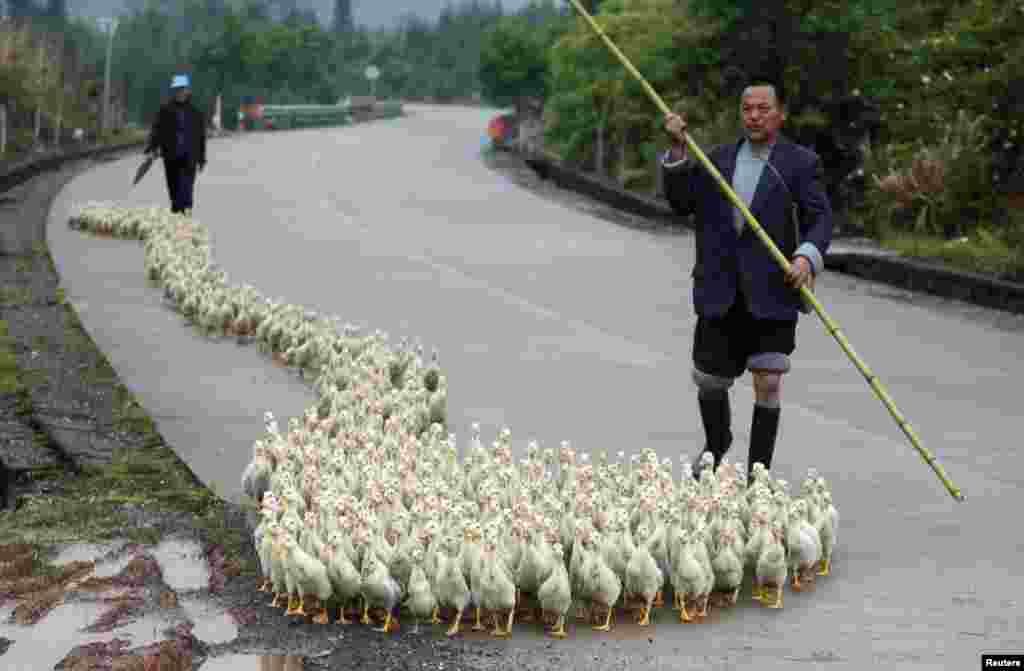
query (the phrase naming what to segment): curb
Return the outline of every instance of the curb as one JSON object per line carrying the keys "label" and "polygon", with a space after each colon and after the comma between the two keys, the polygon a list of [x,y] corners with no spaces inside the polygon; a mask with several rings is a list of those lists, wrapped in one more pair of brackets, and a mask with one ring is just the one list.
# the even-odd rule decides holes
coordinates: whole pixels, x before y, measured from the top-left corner
{"label": "curb", "polygon": [[97,157],[122,150],[142,148],[146,141],[138,141],[112,145],[108,145],[52,154],[36,160],[30,160],[7,171],[0,174],[0,194],[44,172],[61,167],[65,162]]}
{"label": "curb", "polygon": [[[667,226],[678,227],[682,223],[690,228],[688,221],[678,217],[666,201],[633,193],[612,182],[574,170],[549,154],[533,153],[523,155],[523,160],[543,179],[550,179],[560,186],[589,195],[626,212],[664,222]],[[514,149],[507,150],[516,153]]]}
{"label": "curb", "polygon": [[[953,269],[937,263],[901,257],[892,252],[869,247],[867,251],[855,251],[845,246],[841,237],[835,240],[825,257],[826,269],[914,291],[967,302],[984,307],[1016,314],[1024,314],[1024,284],[999,279],[986,275]],[[626,190],[614,183],[575,170],[557,158],[545,152],[520,153],[525,163],[543,180],[549,179],[559,186],[591,196],[618,209],[662,223],[668,227],[695,229],[690,219],[677,216],[665,199],[642,196]],[[512,153],[518,153],[514,148],[504,148]]]}
{"label": "curb", "polygon": [[989,308],[1016,314],[1024,314],[1024,285],[966,271],[954,270],[924,261],[896,256],[886,256],[844,251],[830,252],[825,257],[826,268],[845,274],[881,282],[909,290],[962,301]]}

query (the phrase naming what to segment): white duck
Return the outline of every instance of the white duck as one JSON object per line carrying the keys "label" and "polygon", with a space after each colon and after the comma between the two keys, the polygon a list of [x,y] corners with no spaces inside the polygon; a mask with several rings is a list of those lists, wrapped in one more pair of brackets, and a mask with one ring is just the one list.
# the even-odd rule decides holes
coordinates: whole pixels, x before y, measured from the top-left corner
{"label": "white duck", "polygon": [[424,551],[418,546],[411,553],[412,569],[408,584],[407,597],[405,605],[416,619],[414,633],[418,633],[421,619],[433,617],[438,601],[432,590],[423,567]]}
{"label": "white duck", "polygon": [[[786,582],[787,574],[786,554],[784,544],[784,530],[782,524],[776,520],[771,526],[768,537],[762,547],[755,566],[754,585],[754,597],[769,607],[774,608],[782,608],[783,604],[782,590]],[[770,602],[766,589],[769,585],[776,588],[776,598]]]}
{"label": "white duck", "polygon": [[715,577],[715,589],[724,592],[729,592],[729,605],[735,605],[738,599],[738,595],[744,576],[744,565],[739,550],[743,547],[738,542],[735,530],[729,526],[722,526],[719,532],[718,550],[712,561],[712,566]]}
{"label": "white duck", "polygon": [[639,596],[644,600],[643,615],[637,624],[647,627],[650,623],[650,614],[652,606],[664,583],[664,576],[652,554],[650,548],[651,544],[659,540],[656,534],[650,532],[647,522],[641,522],[637,531],[640,542],[636,549],[632,554],[625,571],[626,578],[625,585],[627,593]]}
{"label": "white duck", "polygon": [[293,536],[285,534],[283,548],[283,557],[285,570],[290,576],[299,596],[299,603],[297,608],[285,614],[292,615],[306,615],[304,608],[305,596],[309,593],[314,594],[319,601],[321,608],[320,613],[313,618],[314,623],[326,624],[328,620],[326,608],[326,601],[331,598],[333,591],[325,566],[316,558],[311,556],[300,548]]}
{"label": "white duck", "polygon": [[808,521],[806,517],[806,501],[798,500],[792,504],[786,528],[785,542],[787,550],[788,570],[792,577],[792,588],[797,591],[802,590],[801,577],[807,578],[809,573],[813,574],[813,569],[817,566],[821,556],[821,542],[817,531]]}
{"label": "white duck", "polygon": [[439,605],[452,607],[456,609],[456,615],[452,624],[447,632],[447,636],[453,636],[459,632],[463,613],[470,602],[471,594],[462,569],[462,560],[459,552],[460,540],[456,537],[452,536],[447,538],[446,550],[438,553],[438,575],[436,581]]}
{"label": "white duck", "polygon": [[[495,629],[490,633],[494,636],[510,636],[515,613],[516,599],[516,587],[505,563],[498,554],[498,528],[492,524],[485,533],[484,550],[481,560],[482,567],[481,586],[483,605],[493,616]],[[509,611],[507,626],[502,628],[497,615],[502,612]]]}
{"label": "white duck", "polygon": [[829,576],[831,569],[834,549],[836,544],[839,521],[839,514],[832,502],[832,494],[826,490],[822,495],[823,507],[823,514],[817,528],[821,542],[821,566],[818,572],[818,576]]}
{"label": "white duck", "polygon": [[340,605],[337,623],[345,625],[353,623],[345,617],[345,610],[351,601],[361,594],[361,575],[346,553],[343,548],[345,538],[342,533],[336,532],[331,536],[327,545],[323,547],[321,558],[327,569],[328,576],[332,584],[334,594]]}
{"label": "white duck", "polygon": [[[622,584],[618,576],[607,565],[597,551],[589,552],[586,571],[583,576],[584,588],[583,590],[591,604],[599,604],[608,610],[604,624],[592,627],[598,631],[610,631],[615,606],[622,592]],[[595,546],[600,545],[601,537],[599,533],[594,532],[593,539]]]}
{"label": "white duck", "polygon": [[[384,609],[386,614],[383,627],[374,630],[387,634],[391,629],[394,609],[401,599],[401,588],[388,572],[387,565],[379,559],[376,553],[369,546],[364,552],[362,566],[360,592],[364,600],[364,609],[361,621],[364,624],[373,624],[368,614],[371,607]],[[369,543],[369,533],[365,528],[361,528],[358,533],[360,539],[359,544]]]}
{"label": "white duck", "polygon": [[562,638],[566,637],[565,624],[566,615],[572,603],[572,597],[567,569],[565,564],[563,547],[559,541],[552,544],[552,552],[553,560],[551,565],[552,569],[537,591],[537,597],[543,612],[557,614],[557,619],[555,625],[549,633],[555,637]]}

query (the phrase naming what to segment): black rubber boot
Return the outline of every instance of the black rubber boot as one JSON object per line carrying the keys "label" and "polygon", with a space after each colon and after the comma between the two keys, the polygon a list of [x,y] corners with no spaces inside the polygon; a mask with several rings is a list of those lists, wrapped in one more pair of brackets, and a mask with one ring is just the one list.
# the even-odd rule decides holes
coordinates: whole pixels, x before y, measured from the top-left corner
{"label": "black rubber boot", "polygon": [[748,473],[747,482],[750,486],[754,463],[761,462],[766,469],[770,469],[774,452],[780,417],[781,407],[768,407],[755,404],[751,429],[747,469]]}
{"label": "black rubber boot", "polygon": [[[710,452],[714,458],[714,467],[717,468],[723,456],[727,453],[731,446],[733,438],[731,431],[731,412],[729,396],[727,392],[720,396],[698,397],[702,422],[705,430],[706,440],[704,452]],[[697,468],[700,462],[699,456],[692,475],[699,481],[700,473]]]}

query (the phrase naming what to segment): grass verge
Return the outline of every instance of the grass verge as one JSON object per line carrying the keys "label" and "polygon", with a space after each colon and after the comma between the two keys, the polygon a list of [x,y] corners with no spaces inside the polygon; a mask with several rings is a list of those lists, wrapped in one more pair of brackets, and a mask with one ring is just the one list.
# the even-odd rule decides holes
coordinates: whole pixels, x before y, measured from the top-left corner
{"label": "grass verge", "polygon": [[0,394],[19,394],[24,388],[20,379],[16,357],[13,350],[13,340],[8,333],[8,324],[0,319]]}
{"label": "grass verge", "polygon": [[1002,238],[984,229],[980,229],[977,233],[956,240],[945,240],[945,238],[907,233],[891,234],[880,241],[882,247],[898,252],[901,256],[926,260],[936,260],[944,262],[955,268],[976,273],[992,275],[1005,279],[1024,281],[1024,250],[1012,247]]}
{"label": "grass verge", "polygon": [[[20,334],[21,342],[9,333],[8,323],[0,319],[0,394],[18,394],[18,414],[29,424],[35,411],[31,395],[36,387],[58,383],[47,375],[52,366],[28,371],[20,365],[16,353],[18,344],[66,363],[88,363],[78,372],[92,395],[114,399],[110,428],[126,437],[107,464],[71,469],[61,465],[34,468],[29,474],[34,487],[19,499],[17,510],[0,512],[0,545],[19,543],[31,545],[39,556],[46,556],[51,546],[74,542],[96,543],[123,538],[146,545],[157,543],[164,535],[193,531],[206,544],[221,547],[233,575],[256,575],[257,567],[246,551],[249,540],[238,523],[238,509],[202,484],[160,435],[153,420],[119,379],[106,356],[98,349],[73,308],[57,288],[52,301],[21,291],[2,291],[3,307],[14,309],[59,309],[61,320],[39,320],[37,331]],[[48,251],[43,245],[34,251],[42,262],[17,267],[18,272],[56,274]],[[40,449],[48,449],[49,438],[38,430],[34,439]]]}

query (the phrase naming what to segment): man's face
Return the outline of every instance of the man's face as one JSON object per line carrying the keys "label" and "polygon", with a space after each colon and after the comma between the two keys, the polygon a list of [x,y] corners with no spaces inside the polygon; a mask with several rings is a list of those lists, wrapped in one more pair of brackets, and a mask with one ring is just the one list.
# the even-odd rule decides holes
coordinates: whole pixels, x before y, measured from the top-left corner
{"label": "man's face", "polygon": [[185,102],[188,98],[190,94],[190,90],[186,87],[183,87],[174,89],[174,98],[179,102]]}
{"label": "man's face", "polygon": [[770,142],[774,140],[786,117],[779,105],[772,86],[752,86],[745,91],[741,102],[741,114],[744,126],[751,141],[757,143]]}

